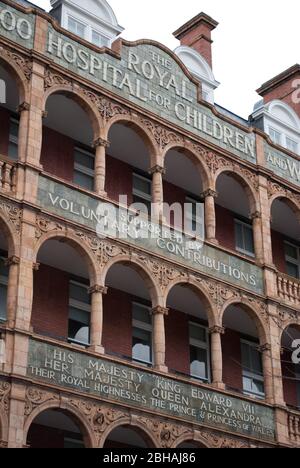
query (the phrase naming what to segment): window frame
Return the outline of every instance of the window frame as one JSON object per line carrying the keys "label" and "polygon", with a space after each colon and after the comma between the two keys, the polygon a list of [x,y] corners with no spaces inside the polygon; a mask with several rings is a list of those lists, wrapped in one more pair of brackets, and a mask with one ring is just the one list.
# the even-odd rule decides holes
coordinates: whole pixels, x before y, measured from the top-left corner
{"label": "window frame", "polygon": [[[151,216],[152,195],[152,181],[151,179],[136,172],[133,172],[132,177],[133,186],[132,187],[133,203],[140,203],[134,201],[134,197],[137,197],[150,203],[150,209],[149,216]],[[151,194],[150,195],[135,188],[134,185],[134,179],[137,178],[145,182],[149,183],[150,189]]]}
{"label": "window frame", "polygon": [[[83,39],[87,39],[87,33],[89,25],[81,20],[77,19],[76,17],[69,13],[67,15],[67,30],[73,34],[74,34]],[[73,32],[73,31],[69,29],[69,23],[70,19],[74,21],[77,24],[79,24],[83,26],[84,28],[84,35],[82,36],[77,33],[78,32]],[[77,27],[76,28],[77,30]]]}
{"label": "window frame", "polygon": [[[253,226],[245,221],[244,221],[240,219],[236,218],[234,219],[235,233],[235,247],[236,251],[242,254],[252,258],[255,258],[256,254],[255,252],[254,235]],[[246,228],[250,230],[251,230],[252,234],[253,242],[253,248],[254,248],[253,252],[247,250],[237,246],[237,235],[236,226],[239,225],[242,227],[242,235],[243,237],[242,242],[245,246],[245,238],[244,229]]]}
{"label": "window frame", "polygon": [[[91,43],[96,46],[100,48],[105,47],[109,48],[111,44],[111,39],[101,30],[96,29],[93,27],[91,27]],[[100,45],[94,43],[96,42],[93,42],[93,35],[94,33],[99,34],[97,35],[101,36],[107,40],[107,45],[104,44]]]}
{"label": "window frame", "polygon": [[[0,275],[0,285],[6,287],[6,291],[7,293],[9,271],[7,276]],[[6,304],[5,317],[1,317],[1,314],[0,317],[0,323],[5,323],[7,320],[7,296],[6,298]],[[6,258],[1,256],[0,257],[0,261],[3,261],[5,265]]]}
{"label": "window frame", "polygon": [[[242,379],[247,378],[252,380],[253,381],[257,381],[262,383],[264,388],[264,392],[263,393],[259,392],[258,393],[245,390],[244,385],[244,380],[243,383],[243,391],[244,395],[245,395],[262,400],[266,398],[265,388],[264,373],[261,375],[246,369],[245,368],[243,361],[242,364]],[[259,344],[243,338],[241,340],[241,350],[242,348],[242,344],[243,344],[256,350],[261,355],[259,352],[258,347],[259,349]],[[263,361],[262,363],[262,373],[263,371]],[[242,351],[241,353],[241,358],[242,356]],[[262,355],[261,358],[262,360]]]}
{"label": "window frame", "polygon": [[[68,322],[68,342],[72,344],[76,344],[81,346],[88,347],[90,346],[90,333],[91,329],[89,320],[89,338],[88,343],[85,343],[69,337],[69,332],[70,310],[70,308],[74,308],[82,312],[86,312],[90,314],[90,319],[91,317],[91,304],[87,304],[84,302],[71,298],[70,293],[69,294],[69,301],[68,305],[69,309]],[[89,286],[79,281],[74,279],[70,279],[69,284],[70,285],[72,284],[86,289],[89,290]]]}
{"label": "window frame", "polygon": [[[74,149],[74,167],[73,182],[77,185],[86,190],[92,191],[94,190],[95,180],[95,166],[94,164],[94,169],[91,169],[75,161],[75,153],[78,152],[93,158],[95,164],[95,154],[79,146],[75,146]],[[91,178],[93,183],[92,185],[92,189],[90,189],[81,185],[77,184],[75,181],[75,173],[78,172],[82,174]]]}
{"label": "window frame", "polygon": [[[153,334],[153,320],[148,324],[144,322],[137,320],[132,316],[132,340],[133,338],[133,329],[135,328],[144,331],[149,332],[151,336],[150,345],[150,355],[151,353],[150,362],[137,359],[134,358],[133,353],[133,344],[132,347],[132,358],[133,362],[140,363],[138,364],[149,366],[149,365],[153,365],[154,361]],[[134,306],[138,306],[140,308],[147,310],[151,318],[151,307],[141,303],[137,301],[132,301],[132,312]]]}
{"label": "window frame", "polygon": [[[191,378],[204,383],[211,383],[211,349],[210,344],[209,329],[205,326],[193,321],[189,321],[189,354],[191,355],[190,350],[192,346],[199,349],[205,350],[207,354],[207,378],[201,378],[198,376],[192,374],[191,369],[191,362],[190,364],[190,376]],[[206,343],[191,337],[190,332],[190,328],[191,326],[195,327],[200,328],[205,331]],[[191,361],[191,356],[189,360]]]}
{"label": "window frame", "polygon": [[[298,272],[298,274],[296,278],[294,279],[300,280],[300,247],[292,242],[288,240],[284,240],[284,246],[287,245],[288,245],[296,249],[298,258],[297,259],[297,260],[291,257],[290,257],[284,252],[286,266],[287,268],[287,264],[290,263],[296,266],[297,266]],[[294,277],[288,274],[288,276]]]}
{"label": "window frame", "polygon": [[[8,156],[12,161],[18,161],[19,141],[19,130],[20,120],[13,116],[10,117],[9,137]],[[17,156],[18,157],[14,158],[10,155],[10,146],[11,144],[16,146],[17,150]],[[11,131],[11,127],[13,123],[14,124],[17,125],[18,131],[18,136],[16,136],[12,135]]]}

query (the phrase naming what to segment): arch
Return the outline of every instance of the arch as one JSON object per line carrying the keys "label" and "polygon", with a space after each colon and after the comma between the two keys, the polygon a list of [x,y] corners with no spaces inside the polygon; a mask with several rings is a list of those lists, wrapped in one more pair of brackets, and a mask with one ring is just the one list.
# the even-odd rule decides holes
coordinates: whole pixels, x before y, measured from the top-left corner
{"label": "arch", "polygon": [[45,234],[41,237],[35,247],[32,261],[36,262],[38,254],[42,246],[48,241],[52,240],[56,240],[61,241],[66,243],[76,251],[84,260],[87,265],[88,269],[90,282],[91,286],[98,284],[99,278],[99,272],[97,264],[95,259],[92,254],[92,250],[90,250],[86,244],[79,238],[69,232],[65,231],[63,232],[53,231]]}
{"label": "arch", "polygon": [[56,400],[52,402],[47,402],[41,405],[34,410],[30,415],[26,421],[23,432],[24,434],[23,444],[26,445],[27,443],[27,439],[30,428],[36,418],[42,413],[49,410],[61,410],[65,415],[70,417],[78,426],[81,430],[84,441],[87,448],[95,448],[97,444],[94,433],[88,422],[83,414],[79,410],[74,408],[70,404],[65,401],[61,401],[59,404]]}
{"label": "arch", "polygon": [[210,66],[203,56],[199,54],[196,50],[190,47],[182,45],[175,49],[174,53],[178,56],[188,69],[192,73],[198,77],[207,80],[212,86],[217,87],[219,84],[215,79],[213,72]]}
{"label": "arch", "polygon": [[110,269],[115,265],[119,264],[131,267],[137,272],[144,281],[148,289],[151,299],[153,307],[162,306],[162,295],[159,287],[154,280],[151,273],[144,264],[137,259],[132,258],[130,255],[121,255],[114,258],[106,265],[101,274],[101,283],[99,284],[105,285],[107,276]]}
{"label": "arch", "polygon": [[205,191],[212,186],[212,177],[210,172],[208,168],[204,162],[189,146],[188,144],[169,143],[171,144],[167,145],[162,156],[162,166],[165,167],[166,157],[170,151],[177,151],[183,153],[190,161],[190,162],[194,164],[197,169],[201,179],[203,186],[203,191]]}
{"label": "arch", "polygon": [[298,203],[288,194],[284,190],[275,194],[270,198],[270,216],[271,216],[273,205],[276,200],[280,201],[284,203],[293,211],[296,216],[296,217],[300,224],[300,203],[298,206]]}
{"label": "arch", "polygon": [[291,327],[293,327],[299,330],[300,333],[300,318],[298,323],[295,319],[289,319],[285,321],[280,328],[280,338],[279,336],[280,342],[279,340],[280,345],[281,345],[284,333]]}
{"label": "arch", "polygon": [[174,443],[172,447],[173,448],[175,449],[181,447],[179,446],[185,443],[189,443],[201,446],[203,447],[196,447],[199,448],[207,448],[205,449],[211,448],[206,444],[208,443],[197,434],[190,433],[192,434],[188,435],[190,434],[185,434],[178,438]]}
{"label": "arch", "polygon": [[4,48],[2,51],[0,49],[0,62],[8,73],[12,74],[16,81],[19,93],[19,105],[25,102],[30,103],[29,93],[29,89],[28,82],[25,75],[12,59],[5,55],[6,52]]}
{"label": "arch", "polygon": [[264,345],[268,343],[268,336],[269,336],[267,324],[264,322],[259,311],[254,308],[245,296],[242,300],[233,298],[227,301],[224,305],[220,313],[219,322],[222,325],[224,321],[224,316],[227,310],[231,306],[238,306],[245,311],[254,322],[259,336],[260,345]]}
{"label": "arch", "polygon": [[119,420],[112,424],[106,429],[102,435],[100,442],[99,448],[103,448],[108,438],[113,431],[118,428],[123,427],[131,429],[136,429],[138,433],[143,439],[146,444],[152,445],[147,448],[160,448],[158,443],[155,437],[151,432],[147,426],[142,423],[136,418],[128,416]]}
{"label": "arch", "polygon": [[290,127],[293,127],[296,131],[300,132],[300,120],[293,108],[283,101],[275,99],[266,105],[266,110],[271,114],[273,118]]}
{"label": "arch", "polygon": [[177,286],[190,286],[193,291],[195,292],[199,299],[203,301],[205,306],[205,309],[209,325],[210,328],[218,324],[218,319],[215,308],[213,304],[206,291],[199,285],[198,281],[194,280],[190,278],[185,280],[178,278],[171,282],[168,286],[165,292],[164,298],[164,302],[163,307],[166,307],[169,295],[173,288]]}
{"label": "arch", "polygon": [[[14,229],[9,221],[2,211],[0,209],[0,232],[2,229],[4,233],[7,241],[8,258],[15,256],[19,256],[19,248],[17,247],[19,243],[17,239],[16,240],[17,234],[15,229]],[[7,206],[7,211],[11,210],[13,212],[18,210],[13,208],[14,207]]]}
{"label": "arch", "polygon": [[219,177],[224,174],[229,176],[236,180],[237,184],[238,182],[244,190],[248,199],[250,210],[249,214],[253,214],[260,211],[260,207],[258,198],[258,194],[256,193],[254,188],[249,182],[246,175],[235,171],[239,171],[239,167],[230,168],[222,167],[216,172],[214,181],[213,190],[217,191],[217,185]]}
{"label": "arch", "polygon": [[146,147],[149,153],[150,165],[149,169],[157,165],[161,164],[160,160],[158,159],[159,155],[159,149],[149,129],[142,123],[140,118],[136,115],[129,115],[119,114],[114,116],[107,122],[105,126],[102,130],[102,138],[105,140],[109,140],[109,133],[112,127],[116,124],[122,124],[131,127],[139,136],[142,140]]}
{"label": "arch", "polygon": [[94,138],[94,142],[101,137],[101,117],[97,110],[96,105],[83,94],[80,89],[79,86],[65,85],[58,84],[53,86],[48,89],[44,95],[43,104],[42,108],[45,113],[46,110],[47,102],[50,97],[54,95],[62,95],[68,97],[78,104],[81,108],[87,115],[93,130]]}

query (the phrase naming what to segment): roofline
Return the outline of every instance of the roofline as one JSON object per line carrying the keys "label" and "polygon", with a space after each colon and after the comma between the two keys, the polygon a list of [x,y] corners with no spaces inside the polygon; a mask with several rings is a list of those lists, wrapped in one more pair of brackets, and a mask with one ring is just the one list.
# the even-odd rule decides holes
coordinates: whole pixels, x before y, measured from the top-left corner
{"label": "roofline", "polygon": [[265,83],[258,89],[257,88],[257,93],[262,96],[272,89],[273,88],[277,87],[280,83],[287,80],[293,76],[294,75],[298,73],[300,74],[300,64],[296,64],[294,65]]}
{"label": "roofline", "polygon": [[173,34],[175,38],[179,39],[188,31],[196,27],[202,22],[206,23],[210,28],[212,30],[213,30],[217,27],[219,23],[209,16],[203,12],[200,13],[193,18],[187,22],[175,31]]}

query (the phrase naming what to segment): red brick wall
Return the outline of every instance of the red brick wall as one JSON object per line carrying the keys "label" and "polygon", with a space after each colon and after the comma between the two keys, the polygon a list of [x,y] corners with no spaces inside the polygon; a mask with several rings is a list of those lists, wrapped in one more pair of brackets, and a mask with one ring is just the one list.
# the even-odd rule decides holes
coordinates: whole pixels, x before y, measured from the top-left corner
{"label": "red brick wall", "polygon": [[291,352],[285,351],[282,356],[282,371],[283,379],[284,397],[286,404],[290,406],[296,407],[298,406],[297,389],[296,382],[291,379],[295,378],[295,366],[291,362]]}
{"label": "red brick wall", "polygon": [[212,51],[211,42],[210,42],[204,38],[199,39],[199,36],[203,35],[209,39],[211,38],[211,29],[204,24],[200,24],[202,25],[193,29],[180,39],[181,45],[185,45],[193,48],[194,49],[204,57],[207,62],[212,66]]}
{"label": "red brick wall", "polygon": [[234,251],[236,247],[235,236],[235,229],[234,218],[235,220],[234,214],[230,211],[216,204],[216,237],[222,247],[228,248]]}
{"label": "red brick wall", "polygon": [[43,166],[45,171],[71,182],[73,181],[74,167],[74,141],[71,139],[49,128],[43,127],[43,137],[41,157],[41,163]]}
{"label": "red brick wall", "polygon": [[69,275],[64,272],[48,266],[40,265],[39,271],[34,272],[34,280],[32,316],[32,325],[35,331],[39,333],[47,334],[54,337],[67,339],[68,335],[68,314],[69,292]]}
{"label": "red brick wall", "polygon": [[189,340],[189,318],[186,314],[170,309],[169,314],[165,320],[166,344],[166,364],[170,371],[174,371],[189,375],[190,369]]}
{"label": "red brick wall", "polygon": [[1,130],[0,135],[0,154],[6,156],[8,156],[9,139],[10,117],[10,113],[9,111],[5,109],[0,107],[0,126]]}
{"label": "red brick wall", "polygon": [[[282,100],[294,109],[300,118],[300,103],[296,103],[293,98],[293,94],[296,89],[293,85],[294,80],[299,80],[300,76],[295,76],[283,83],[281,85],[274,89],[264,96],[264,103],[268,103],[276,99]],[[299,96],[299,91],[296,95]]]}
{"label": "red brick wall", "polygon": [[111,199],[118,201],[119,199],[119,195],[127,195],[129,204],[131,204],[133,200],[132,196],[133,186],[133,168],[129,165],[112,157],[107,154],[106,161],[106,191]]}
{"label": "red brick wall", "polygon": [[[183,206],[181,207],[184,208],[184,206],[186,198],[186,194],[184,190],[168,182],[164,181],[163,185],[164,201],[166,203],[170,205],[170,206],[174,203],[179,203]],[[172,212],[171,215],[171,226],[174,226],[174,216]],[[180,226],[176,226],[180,228],[181,228],[181,224]]]}
{"label": "red brick wall", "polygon": [[223,366],[223,380],[225,384],[229,387],[242,391],[243,389],[242,375],[241,358],[241,346],[240,335],[238,332],[228,329],[227,328],[225,333],[222,337]]}
{"label": "red brick wall", "polygon": [[109,288],[108,293],[104,298],[104,311],[103,334],[103,345],[106,351],[108,352],[130,357],[132,356],[132,297],[124,292]]}
{"label": "red brick wall", "polygon": [[283,273],[286,273],[286,265],[284,249],[284,237],[281,233],[274,231],[271,232],[272,243],[273,261],[278,270]]}

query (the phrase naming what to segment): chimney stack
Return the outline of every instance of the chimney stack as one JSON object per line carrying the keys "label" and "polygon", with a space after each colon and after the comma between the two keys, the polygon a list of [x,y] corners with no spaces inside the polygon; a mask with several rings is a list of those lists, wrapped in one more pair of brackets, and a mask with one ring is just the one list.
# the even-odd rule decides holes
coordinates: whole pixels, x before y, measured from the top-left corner
{"label": "chimney stack", "polygon": [[272,101],[276,99],[281,100],[287,104],[292,107],[299,117],[300,119],[300,65],[296,64],[290,68],[279,75],[278,75],[262,85],[256,92],[264,99],[264,103],[267,104]]}
{"label": "chimney stack", "polygon": [[202,12],[186,23],[173,33],[176,38],[180,40],[182,46],[186,46],[190,47],[194,49],[207,61],[212,69],[212,45],[211,32],[218,26],[218,22],[217,22],[207,15]]}

